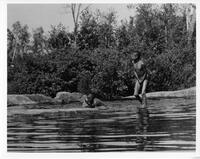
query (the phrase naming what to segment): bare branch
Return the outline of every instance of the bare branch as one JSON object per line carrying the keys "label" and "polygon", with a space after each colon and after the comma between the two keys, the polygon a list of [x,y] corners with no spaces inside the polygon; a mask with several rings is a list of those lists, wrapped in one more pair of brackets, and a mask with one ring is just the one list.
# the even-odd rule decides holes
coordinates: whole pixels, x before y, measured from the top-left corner
{"label": "bare branch", "polygon": [[71,7],[72,14],[74,23],[74,25],[76,21],[75,18],[75,4],[72,4]]}
{"label": "bare branch", "polygon": [[78,9],[76,17],[76,25],[77,25],[80,12],[81,6],[81,4],[79,4],[78,7]]}

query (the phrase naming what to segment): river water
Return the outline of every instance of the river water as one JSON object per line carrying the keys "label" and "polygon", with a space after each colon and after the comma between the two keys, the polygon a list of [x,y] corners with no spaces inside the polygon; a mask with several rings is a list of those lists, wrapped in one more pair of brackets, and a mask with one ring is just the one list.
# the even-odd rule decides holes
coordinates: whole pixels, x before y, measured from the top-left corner
{"label": "river water", "polygon": [[8,122],[7,131],[7,150],[14,152],[94,152],[137,151],[195,151],[196,113],[196,102],[195,98],[174,98],[172,99],[164,99],[148,100],[148,110],[136,109],[138,102],[129,100],[123,101],[118,101],[106,102],[107,108],[104,107],[92,110],[84,111],[84,108],[80,108],[80,104],[76,103],[65,105],[33,105],[8,107],[8,114],[7,118]]}

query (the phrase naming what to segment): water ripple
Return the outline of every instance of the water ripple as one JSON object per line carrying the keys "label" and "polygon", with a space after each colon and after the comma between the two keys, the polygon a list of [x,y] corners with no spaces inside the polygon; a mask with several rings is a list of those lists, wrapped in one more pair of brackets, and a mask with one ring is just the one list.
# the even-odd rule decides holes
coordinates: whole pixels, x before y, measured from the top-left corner
{"label": "water ripple", "polygon": [[131,151],[187,151],[195,150],[196,106],[195,99],[188,99],[179,98],[175,99],[169,99],[149,100],[148,106],[149,113],[146,109],[137,111],[137,101],[123,101],[105,102],[110,107],[107,109],[99,109],[97,108],[93,110],[89,109],[85,112],[85,108],[79,108],[75,103],[74,108],[71,104],[69,109],[66,105],[60,105],[53,109],[49,106],[22,106],[8,107],[8,118],[7,133],[8,151],[35,152],[98,152]]}

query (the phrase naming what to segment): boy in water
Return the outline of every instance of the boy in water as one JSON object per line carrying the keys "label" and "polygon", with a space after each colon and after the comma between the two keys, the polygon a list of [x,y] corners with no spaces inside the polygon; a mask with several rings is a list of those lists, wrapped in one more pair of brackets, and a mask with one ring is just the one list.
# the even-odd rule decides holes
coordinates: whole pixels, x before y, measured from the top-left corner
{"label": "boy in water", "polygon": [[94,108],[96,103],[95,103],[94,99],[95,97],[93,93],[89,93],[84,100],[82,106],[85,107]]}
{"label": "boy in water", "polygon": [[[133,72],[136,79],[136,81],[134,91],[134,95],[138,101],[142,104],[141,107],[141,108],[145,108],[147,107],[146,94],[146,89],[148,81],[149,75],[149,71],[147,69],[145,64],[141,58],[141,53],[138,51],[134,51],[131,55],[131,63],[133,66]],[[139,95],[139,92],[142,87],[141,96],[142,94],[142,99]]]}

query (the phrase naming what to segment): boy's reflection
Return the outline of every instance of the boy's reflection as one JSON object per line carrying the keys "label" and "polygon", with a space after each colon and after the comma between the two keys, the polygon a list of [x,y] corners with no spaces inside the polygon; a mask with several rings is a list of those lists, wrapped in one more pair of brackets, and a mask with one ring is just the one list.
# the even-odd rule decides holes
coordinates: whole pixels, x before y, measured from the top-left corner
{"label": "boy's reflection", "polygon": [[137,138],[136,136],[136,141],[137,145],[136,149],[140,151],[144,151],[145,149],[145,144],[146,146],[148,139],[147,141],[147,136],[145,136],[147,133],[149,122],[149,113],[147,108],[137,108],[136,119],[136,134],[138,134]]}

